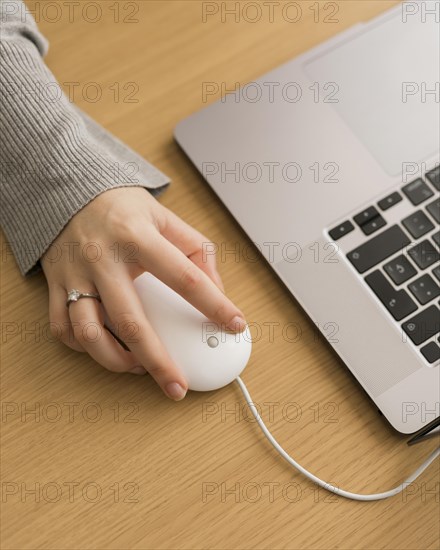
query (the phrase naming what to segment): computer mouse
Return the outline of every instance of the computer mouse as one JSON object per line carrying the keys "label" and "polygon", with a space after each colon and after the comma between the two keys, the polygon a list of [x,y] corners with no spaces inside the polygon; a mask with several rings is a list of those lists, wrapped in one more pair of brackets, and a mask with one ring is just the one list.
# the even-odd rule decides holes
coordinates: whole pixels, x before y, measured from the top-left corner
{"label": "computer mouse", "polygon": [[242,333],[234,333],[224,330],[204,315],[177,293],[150,273],[145,272],[134,280],[134,285],[140,298],[147,317],[169,354],[186,378],[190,390],[201,391],[216,390],[229,384],[245,369],[251,354],[252,342],[248,326]]}

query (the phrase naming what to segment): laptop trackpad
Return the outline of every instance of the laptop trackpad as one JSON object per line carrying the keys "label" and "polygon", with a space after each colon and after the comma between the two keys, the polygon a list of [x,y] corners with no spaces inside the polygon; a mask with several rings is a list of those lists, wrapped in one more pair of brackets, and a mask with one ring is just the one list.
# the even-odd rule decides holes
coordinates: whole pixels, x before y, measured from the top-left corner
{"label": "laptop trackpad", "polygon": [[340,88],[334,98],[338,101],[332,105],[389,175],[396,176],[402,172],[402,162],[420,162],[436,154],[439,149],[439,131],[438,127],[440,84],[440,27],[435,20],[435,15],[425,15],[427,21],[420,25],[420,14],[405,17],[400,13],[383,21],[306,64],[304,70],[313,81],[324,83],[333,82]]}

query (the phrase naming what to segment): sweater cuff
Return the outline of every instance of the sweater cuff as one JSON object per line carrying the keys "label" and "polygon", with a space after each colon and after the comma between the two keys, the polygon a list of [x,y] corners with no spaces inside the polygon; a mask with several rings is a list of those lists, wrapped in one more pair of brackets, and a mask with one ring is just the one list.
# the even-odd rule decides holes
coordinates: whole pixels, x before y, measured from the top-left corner
{"label": "sweater cuff", "polygon": [[171,180],[77,108],[70,104],[64,96],[59,101],[51,102],[39,93],[20,93],[32,86],[32,92],[53,81],[53,77],[43,63],[34,45],[22,40],[10,41],[0,40],[2,64],[0,68],[7,81],[0,86],[0,94],[4,100],[3,112],[0,121],[0,147],[2,154],[1,171],[1,221],[6,237],[23,276],[39,269],[38,261],[73,216],[98,195],[107,190],[119,187],[140,186],[157,195]]}
{"label": "sweater cuff", "polygon": [[35,150],[35,160],[31,163],[10,162],[2,164],[2,179],[9,183],[2,188],[2,225],[9,245],[15,257],[22,275],[34,273],[41,268],[39,260],[75,214],[104,191],[120,187],[137,186],[143,187],[156,195],[163,191],[170,181],[166,176],[85,115],[78,113],[78,119],[70,121],[69,131],[56,147],[49,147],[49,155],[40,150]]}
{"label": "sweater cuff", "polygon": [[59,97],[51,97],[50,91],[57,81],[41,59],[48,49],[48,42],[39,32],[33,18],[21,0],[0,1],[0,93],[3,113],[0,119],[0,150],[2,155],[0,168],[1,190],[0,215],[6,237],[23,276],[39,269],[39,260],[74,215],[98,195],[109,189],[128,186],[142,186],[157,195],[170,182],[167,177],[68,101],[64,94]]}

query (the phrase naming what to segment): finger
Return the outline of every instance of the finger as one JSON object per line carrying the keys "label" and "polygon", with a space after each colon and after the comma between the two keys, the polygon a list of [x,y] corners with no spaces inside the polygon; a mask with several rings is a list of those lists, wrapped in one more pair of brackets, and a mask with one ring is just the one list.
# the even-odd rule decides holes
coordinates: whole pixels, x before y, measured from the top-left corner
{"label": "finger", "polygon": [[210,319],[232,331],[243,331],[246,326],[243,313],[233,304],[201,269],[195,265],[177,248],[160,234],[156,233],[149,236],[148,242],[139,252],[140,261],[145,269],[150,272],[182,296],[196,308]]}
{"label": "finger", "polygon": [[102,309],[98,300],[90,298],[84,298],[70,304],[69,309],[69,313],[75,337],[87,353],[100,364],[109,370],[115,372],[123,372],[136,370],[135,372],[141,374],[146,374],[145,368],[139,369],[141,366],[139,362],[131,352],[124,350],[121,346],[104,326]]}
{"label": "finger", "polygon": [[72,328],[66,304],[67,296],[67,291],[59,285],[56,284],[49,287],[49,315],[51,332],[54,337],[59,340],[72,349],[76,351],[84,352],[85,350],[75,338]]}
{"label": "finger", "polygon": [[162,211],[163,215],[160,220],[159,227],[161,234],[179,249],[194,263],[207,274],[220,289],[224,292],[224,286],[216,265],[216,245],[208,240],[206,237],[184,221],[171,211],[164,207]]}
{"label": "finger", "polygon": [[174,363],[146,317],[138,295],[134,287],[133,282],[125,271],[121,271],[116,274],[112,272],[102,273],[96,281],[96,285],[106,311],[111,322],[112,328],[120,339],[132,350],[143,366],[153,377],[167,396],[175,400],[183,399],[187,391],[187,383],[183,375]]}

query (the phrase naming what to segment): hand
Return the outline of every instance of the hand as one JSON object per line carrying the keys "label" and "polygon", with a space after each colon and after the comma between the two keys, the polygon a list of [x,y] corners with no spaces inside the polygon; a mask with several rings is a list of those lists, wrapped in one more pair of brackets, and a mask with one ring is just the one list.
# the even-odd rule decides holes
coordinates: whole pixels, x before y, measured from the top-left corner
{"label": "hand", "polygon": [[[139,374],[150,373],[168,397],[178,401],[186,395],[187,382],[164,348],[145,315],[132,281],[144,271],[150,272],[181,295],[210,319],[234,331],[242,331],[245,327],[244,315],[224,294],[214,255],[203,256],[202,246],[209,240],[162,205],[145,189],[140,187],[125,187],[106,191],[93,200],[73,217],[42,258],[41,263],[49,286],[49,313],[54,335],[74,350],[87,352],[99,363],[111,371]],[[100,294],[102,306],[97,299],[85,298],[66,306],[67,292],[72,289]],[[117,327],[117,335],[131,349],[127,352],[104,326],[104,314],[102,305],[107,313],[112,327]],[[133,340],[133,325],[138,329]]]}

